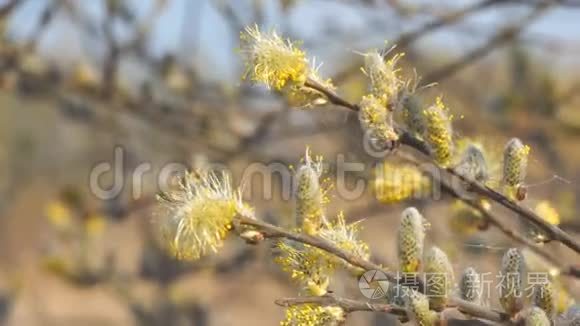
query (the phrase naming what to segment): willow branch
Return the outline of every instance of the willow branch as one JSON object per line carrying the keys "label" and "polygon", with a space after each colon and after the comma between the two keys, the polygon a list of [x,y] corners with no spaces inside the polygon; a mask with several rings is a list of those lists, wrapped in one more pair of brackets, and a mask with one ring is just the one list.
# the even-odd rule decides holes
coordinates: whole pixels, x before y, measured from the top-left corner
{"label": "willow branch", "polygon": [[431,170],[422,166],[419,162],[409,155],[398,153],[398,155],[406,161],[414,165],[424,173],[428,174],[432,178],[434,182],[440,185],[445,192],[460,200],[479,212],[487,223],[495,227],[505,235],[520,244],[529,248],[536,254],[544,259],[551,264],[558,267],[560,270],[561,274],[574,277],[580,277],[580,268],[573,266],[565,266],[555,257],[547,252],[541,247],[526,237],[522,235],[503,223],[500,218],[496,216],[489,210],[482,206],[482,204],[477,200],[465,197],[460,194],[451,186],[442,179],[439,174],[433,174]]}
{"label": "willow branch", "polygon": [[264,238],[284,238],[319,248],[340,258],[341,258],[352,265],[367,270],[379,270],[384,272],[389,280],[393,282],[397,282],[397,276],[392,272],[386,270],[381,266],[366,260],[356,255],[354,255],[338,247],[331,242],[321,238],[299,233],[292,232],[280,227],[252,218],[241,216],[238,219],[240,224],[253,227],[263,234]]}
{"label": "willow branch", "polygon": [[[444,169],[434,163],[434,165],[439,172],[446,172],[458,178],[469,186],[474,192],[499,204],[531,222],[539,227],[553,240],[558,241],[576,252],[580,254],[580,243],[571,236],[556,226],[549,224],[528,208],[521,206],[495,190],[490,188],[475,181],[466,178],[457,173],[451,168]],[[358,105],[349,102],[338,95],[334,92],[324,88],[321,84],[314,83],[310,80],[306,82],[305,86],[310,87],[326,95],[331,103],[347,108],[354,111],[358,111]],[[430,155],[428,148],[424,142],[418,139],[402,129],[397,127],[399,135],[399,143],[413,148],[429,157]]]}
{"label": "willow branch", "polygon": [[518,204],[495,190],[487,186],[473,180],[470,180],[458,173],[453,168],[447,168],[446,171],[452,175],[467,183],[472,190],[478,194],[500,204],[506,208],[514,212],[520,216],[530,221],[535,225],[542,229],[552,240],[559,241],[580,255],[580,244],[578,241],[558,227],[545,221],[534,212],[531,210]]}
{"label": "willow branch", "polygon": [[469,15],[497,4],[509,1],[501,0],[484,0],[460,9],[443,15],[437,19],[424,25],[413,31],[401,35],[394,44],[400,47],[406,47],[411,43],[428,33],[430,33],[456,22]]}
{"label": "willow branch", "polygon": [[374,303],[339,297],[331,294],[323,296],[296,297],[290,298],[284,298],[276,300],[275,303],[280,306],[285,307],[304,304],[313,304],[321,306],[337,306],[342,308],[347,313],[359,311],[389,313],[401,317],[406,317],[406,311],[404,308],[389,304],[379,303]]}
{"label": "willow branch", "polygon": [[474,317],[483,319],[499,323],[506,324],[510,324],[510,317],[505,313],[490,309],[456,297],[451,297],[449,304],[451,306],[455,306],[462,312],[466,314]]}
{"label": "willow branch", "polygon": [[427,74],[421,81],[423,85],[427,85],[436,81],[440,81],[445,78],[452,75],[471,63],[485,56],[495,49],[511,41],[515,38],[529,25],[549,8],[553,3],[542,1],[535,6],[531,13],[523,18],[518,22],[499,31],[484,44],[477,48],[472,50],[458,60],[437,70]]}

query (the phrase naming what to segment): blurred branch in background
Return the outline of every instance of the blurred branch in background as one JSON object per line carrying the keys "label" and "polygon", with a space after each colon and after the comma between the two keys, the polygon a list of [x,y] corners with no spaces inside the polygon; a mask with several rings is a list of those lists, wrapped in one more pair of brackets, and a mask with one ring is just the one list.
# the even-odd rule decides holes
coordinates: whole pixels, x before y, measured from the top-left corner
{"label": "blurred branch in background", "polygon": [[[184,158],[200,153],[208,160],[230,165],[250,161],[290,163],[293,159],[291,143],[310,142],[316,136],[333,134],[319,146],[331,150],[338,147],[358,159],[375,163],[372,159],[364,158],[348,142],[356,142],[359,104],[314,80],[308,80],[304,85],[321,93],[333,105],[350,109],[337,118],[324,113],[315,117],[289,111],[289,105],[279,95],[266,95],[263,88],[239,85],[241,63],[221,54],[229,51],[227,46],[201,43],[222,34],[210,34],[221,28],[228,30],[224,43],[235,48],[242,27],[255,23],[261,26],[277,25],[284,35],[296,35],[306,19],[292,17],[292,8],[304,9],[309,3],[296,1],[198,1],[152,0],[147,8],[141,1],[105,0],[101,1],[47,0],[36,18],[25,22],[33,26],[29,36],[17,38],[7,32],[22,27],[9,19],[35,0],[11,0],[0,6],[0,89],[2,93],[19,95],[22,101],[46,101],[65,117],[96,131],[113,134],[116,140],[141,137],[131,128],[125,128],[128,119],[147,125],[146,134],[162,135],[170,140],[164,149]],[[161,248],[149,224],[150,208],[156,202],[151,193],[136,201],[116,199],[96,208],[73,208],[80,230],[63,247],[71,249],[73,257],[48,261],[49,268],[63,279],[77,286],[111,285],[140,325],[177,325],[182,320],[202,326],[209,323],[209,305],[195,300],[188,301],[175,295],[177,285],[182,279],[208,269],[218,274],[240,273],[248,262],[262,259],[261,253],[244,247],[223,259],[186,264],[178,261]],[[420,4],[409,1],[390,0],[347,2],[355,11],[360,4],[368,11],[355,12],[360,15],[382,11],[391,15],[395,24],[403,25],[420,15],[420,25],[395,35],[374,25],[373,35],[358,35],[357,38],[390,38],[398,49],[421,53],[417,42],[449,27],[449,32],[477,36],[481,44],[442,64],[427,54],[422,61],[430,68],[421,81],[423,85],[444,80],[475,64],[496,49],[509,44],[537,47],[550,55],[557,49],[568,56],[576,47],[564,41],[551,39],[549,33],[525,33],[527,28],[555,8],[572,9],[580,5],[574,1],[559,0],[549,1],[491,0],[471,1],[461,8],[439,2]],[[88,241],[86,231],[104,220],[122,224],[129,215],[148,223],[139,230],[144,247],[137,271],[128,272],[119,268],[115,250],[110,250],[98,266],[89,266],[84,259],[94,254],[82,244]],[[486,226],[493,226],[510,240],[528,249],[559,270],[571,282],[580,277],[579,267],[557,256],[562,251],[552,252],[553,245],[539,245],[514,228],[504,216],[483,206],[481,202],[463,198],[443,179],[438,181],[448,195],[463,201],[482,215]],[[452,170],[440,169],[445,175],[459,180],[508,211],[542,228],[553,242],[560,241],[578,253],[580,249],[576,236],[565,232],[578,232],[578,222],[568,221],[559,227],[545,224],[537,214],[476,182],[462,178]],[[84,56],[73,62],[48,59],[42,48],[44,40],[55,25],[63,21],[69,22],[75,31],[75,42],[85,45]],[[366,269],[383,269],[382,265],[354,258],[318,239],[286,231],[273,224],[246,219],[246,225],[264,229],[266,238],[287,238],[332,251]],[[310,302],[323,305],[339,305],[347,311],[388,311],[398,316],[406,314],[400,307],[365,302],[329,295],[324,297],[287,298],[276,302],[281,305]],[[166,29],[177,20],[170,12],[175,12],[176,3],[181,3],[196,15],[185,18],[176,48],[158,50],[158,38],[171,38]],[[522,18],[510,20],[507,24],[477,24],[469,19],[482,13],[500,12],[513,5],[527,13]],[[479,107],[486,106],[463,90],[472,87],[482,99],[492,92],[481,92],[482,84],[494,82],[477,78],[473,82],[450,86],[470,99],[469,106],[476,124],[481,125]],[[352,60],[342,60],[332,70],[341,71],[333,80],[339,84],[360,75],[361,55]],[[506,322],[506,315],[487,308],[457,301],[472,315],[496,322]],[[384,205],[373,203],[345,214],[358,220],[372,213],[388,214]],[[555,105],[571,104],[579,93],[579,83],[573,84],[560,94],[555,94]],[[153,305],[135,293],[141,282],[153,282],[156,288]],[[207,75],[230,61],[232,79],[212,80]],[[427,149],[421,140],[403,132],[400,143],[426,153]],[[211,16],[224,25],[200,26]],[[324,39],[314,38],[311,43],[327,51]],[[196,44],[183,48],[194,33]],[[202,46],[215,48],[211,55],[203,52]],[[520,93],[540,93],[521,86]],[[68,52],[68,48],[59,43],[57,51]],[[401,157],[408,162],[417,163],[414,157]],[[320,25],[336,23],[342,19],[333,19]],[[337,4],[320,0],[317,5]],[[387,273],[393,281],[397,278],[392,271]],[[193,33],[190,28],[193,23],[199,25]],[[549,145],[552,139],[539,137]],[[463,26],[452,26],[464,20]]]}

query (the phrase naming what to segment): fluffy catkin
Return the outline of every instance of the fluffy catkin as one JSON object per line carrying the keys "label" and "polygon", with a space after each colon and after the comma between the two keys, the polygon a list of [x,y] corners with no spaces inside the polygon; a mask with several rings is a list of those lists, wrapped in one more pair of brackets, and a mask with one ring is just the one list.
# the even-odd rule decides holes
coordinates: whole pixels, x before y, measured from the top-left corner
{"label": "fluffy catkin", "polygon": [[316,234],[320,228],[324,219],[325,193],[319,182],[322,171],[320,162],[313,162],[307,149],[304,159],[304,163],[300,166],[295,175],[296,181],[295,197],[296,211],[296,220],[297,226],[303,229],[307,234],[312,235]]}
{"label": "fluffy catkin", "polygon": [[432,247],[427,253],[425,259],[425,268],[424,266],[426,293],[429,299],[430,308],[437,311],[441,310],[446,306],[453,284],[454,275],[452,266],[446,254],[442,250],[437,247]]}
{"label": "fluffy catkin", "polygon": [[418,96],[411,94],[406,95],[402,102],[402,120],[405,127],[409,132],[416,136],[423,136],[425,129],[425,117],[423,114],[423,109],[422,104]]}
{"label": "fluffy catkin", "polygon": [[447,167],[451,162],[454,149],[452,123],[451,125],[452,118],[447,109],[440,98],[437,97],[436,104],[429,107],[423,111],[425,122],[425,129],[423,133],[423,138],[429,147],[432,157],[437,163],[443,167]]}
{"label": "fluffy catkin", "polygon": [[335,326],[342,325],[345,319],[345,312],[342,308],[335,306],[322,306],[311,304],[300,304],[288,307],[285,314],[285,319],[279,324],[282,326]]}
{"label": "fluffy catkin", "polygon": [[393,142],[398,140],[398,135],[393,129],[391,113],[387,109],[385,105],[376,97],[373,95],[368,95],[363,97],[360,103],[359,119],[362,129],[367,133],[374,145],[380,148],[384,148]]}
{"label": "fluffy catkin", "polygon": [[507,142],[504,150],[503,167],[503,182],[505,189],[506,195],[513,199],[523,199],[525,196],[523,192],[523,184],[527,172],[528,158],[530,150],[529,146],[525,145],[517,138],[513,138]]}
{"label": "fluffy catkin", "polygon": [[383,203],[396,203],[411,198],[419,198],[427,196],[431,193],[432,185],[430,178],[424,175],[417,167],[410,165],[395,165],[385,162],[377,166],[375,174],[376,174],[373,186],[376,198]]}
{"label": "fluffy catkin", "polygon": [[547,282],[538,283],[533,285],[532,292],[533,290],[531,300],[533,305],[540,308],[545,312],[549,319],[553,319],[556,314],[556,293],[554,292],[554,288],[552,284],[548,279]]}
{"label": "fluffy catkin", "polygon": [[485,183],[489,178],[488,164],[487,163],[483,151],[478,147],[472,144],[471,144],[461,153],[461,157],[459,162],[455,169],[459,174],[472,180],[477,181],[481,183]]}
{"label": "fluffy catkin", "polygon": [[524,287],[523,287],[525,264],[523,257],[517,248],[510,248],[503,256],[501,264],[501,276],[500,283],[498,288],[499,292],[499,300],[501,305],[506,312],[511,315],[514,315],[522,309],[524,296],[523,291]]}
{"label": "fluffy catkin", "polygon": [[537,307],[531,307],[525,312],[524,325],[527,326],[549,326],[552,324],[551,323],[545,312],[541,309]]}
{"label": "fluffy catkin", "polygon": [[429,300],[425,295],[415,291],[408,291],[404,297],[405,301],[405,306],[407,313],[409,319],[413,325],[424,326],[431,326],[436,324],[437,320],[437,313],[429,309]]}
{"label": "fluffy catkin", "polygon": [[460,280],[459,285],[460,295],[462,299],[478,304],[481,304],[482,300],[482,286],[481,277],[473,267],[469,267],[464,270]]}
{"label": "fluffy catkin", "polygon": [[382,54],[375,50],[364,54],[364,65],[363,72],[370,78],[370,93],[385,107],[391,107],[396,104],[398,100],[397,98],[401,88],[404,86],[404,82],[400,79],[400,69],[396,67],[398,62],[405,54],[396,54],[390,60],[385,61]]}
{"label": "fluffy catkin", "polygon": [[241,53],[246,66],[246,71],[244,77],[248,77],[253,81],[260,82],[271,88],[278,90],[282,90],[287,84],[303,84],[307,77],[309,69],[308,62],[303,51],[298,48],[291,42],[284,39],[274,32],[268,33],[262,33],[256,25],[252,27],[246,27],[244,31],[240,34],[241,46]]}
{"label": "fluffy catkin", "polygon": [[420,266],[423,253],[423,249],[425,234],[425,220],[416,208],[412,207],[409,207],[402,212],[398,234],[398,253],[400,270],[404,273],[413,273],[418,272]]}

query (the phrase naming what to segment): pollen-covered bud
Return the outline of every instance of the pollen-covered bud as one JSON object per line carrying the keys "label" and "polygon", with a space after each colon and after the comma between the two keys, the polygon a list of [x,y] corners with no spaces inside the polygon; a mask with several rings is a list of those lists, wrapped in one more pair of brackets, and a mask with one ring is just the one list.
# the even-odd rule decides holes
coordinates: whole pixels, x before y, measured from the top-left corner
{"label": "pollen-covered bud", "polygon": [[501,276],[500,283],[498,288],[499,292],[499,300],[501,305],[506,312],[511,315],[514,315],[522,309],[524,296],[523,291],[524,288],[523,283],[524,281],[525,263],[524,259],[519,250],[515,248],[511,248],[503,256],[501,264]]}
{"label": "pollen-covered bud", "polygon": [[444,309],[448,301],[454,281],[454,275],[452,266],[446,254],[442,250],[437,247],[432,247],[427,253],[425,259],[425,266],[424,268],[426,293],[429,299],[430,308],[437,311]]}
{"label": "pollen-covered bud", "polygon": [[459,283],[459,289],[460,295],[462,299],[477,304],[482,304],[482,284],[480,276],[474,268],[469,267],[464,270]]}
{"label": "pollen-covered bud", "polygon": [[549,319],[553,319],[556,314],[556,301],[557,295],[555,291],[554,287],[550,281],[546,279],[546,282],[541,282],[533,285],[532,290],[532,296],[531,300],[533,305],[542,309],[546,314]]}
{"label": "pollen-covered bud", "polygon": [[384,148],[398,140],[398,136],[393,127],[391,113],[379,99],[373,95],[368,95],[363,97],[360,103],[359,120],[362,128],[369,136],[374,145],[380,148]]}
{"label": "pollen-covered bud", "polygon": [[280,323],[281,326],[301,326],[305,325],[314,326],[335,326],[342,325],[346,318],[346,313],[341,307],[335,306],[321,306],[313,304],[299,304],[297,305],[293,305],[286,309],[285,320]]}
{"label": "pollen-covered bud", "polygon": [[537,307],[532,307],[527,309],[524,313],[524,325],[527,326],[550,326],[551,324],[550,320],[547,316],[545,312],[541,309]]}
{"label": "pollen-covered bud", "polygon": [[489,174],[488,167],[483,151],[477,146],[470,144],[463,152],[461,155],[460,161],[455,168],[456,172],[462,176],[467,178],[481,183],[485,183],[489,178]]}
{"label": "pollen-covered bud", "polygon": [[324,219],[325,210],[325,206],[327,202],[326,192],[320,184],[320,179],[322,172],[322,164],[321,160],[313,161],[311,157],[308,148],[305,155],[303,164],[298,169],[295,175],[296,189],[295,188],[296,218],[297,226],[303,229],[307,234],[312,235],[317,234],[321,226]]}
{"label": "pollen-covered bud", "polygon": [[423,138],[427,144],[434,160],[443,167],[447,167],[451,162],[454,149],[452,123],[452,117],[443,103],[441,98],[438,97],[435,105],[433,105],[424,110],[423,113],[425,120],[425,129],[423,134]]}
{"label": "pollen-covered bud", "polygon": [[423,294],[416,291],[407,291],[407,292],[404,298],[405,300],[405,306],[407,313],[409,319],[413,325],[424,326],[431,326],[435,325],[438,319],[437,313],[429,309],[429,301],[427,297]]}
{"label": "pollen-covered bud", "polygon": [[185,174],[181,179],[175,189],[158,195],[161,209],[158,215],[161,219],[163,234],[168,243],[169,250],[179,259],[198,259],[212,251],[216,252],[223,244],[223,240],[232,228],[234,218],[239,215],[251,217],[253,213],[251,208],[242,202],[239,190],[233,190],[227,174],[218,175],[212,172],[202,175]]}
{"label": "pollen-covered bud", "polygon": [[331,256],[327,253],[317,248],[292,242],[279,242],[276,247],[280,254],[275,258],[275,262],[285,271],[289,273],[292,279],[296,281],[308,295],[321,296],[326,294],[330,281],[331,276],[335,270],[336,266]]}
{"label": "pollen-covered bud", "polygon": [[375,171],[374,190],[377,200],[384,203],[394,203],[413,198],[422,198],[428,196],[432,190],[432,186],[431,179],[423,174],[418,168],[412,165],[395,165],[385,162],[377,166]]}
{"label": "pollen-covered bud", "polygon": [[398,232],[398,253],[400,270],[404,273],[417,273],[421,265],[426,227],[426,221],[416,208],[410,207],[402,211],[400,224]]}
{"label": "pollen-covered bud", "polygon": [[[309,108],[324,105],[328,103],[327,97],[322,93],[315,89],[308,87],[301,83],[289,83],[282,90],[290,106],[301,108]],[[309,80],[314,82],[326,89],[330,91],[334,91],[336,87],[333,84],[331,79],[325,79],[320,76],[319,71],[319,66],[315,66],[314,60],[307,75]]]}
{"label": "pollen-covered bud", "polygon": [[[358,235],[360,228],[359,222],[347,224],[344,217],[344,213],[340,212],[334,221],[324,223],[319,232],[320,237],[330,242],[354,256],[365,260],[370,257],[370,251],[368,245],[363,241],[359,239]],[[337,265],[342,265],[354,272],[360,272],[353,266],[338,257],[332,257],[333,262]]]}
{"label": "pollen-covered bud", "polygon": [[400,69],[396,67],[398,62],[404,55],[403,53],[394,55],[391,59],[385,61],[382,54],[375,50],[364,54],[364,67],[363,72],[370,78],[370,93],[380,102],[383,107],[391,108],[397,104],[399,93],[404,84],[400,77]]}
{"label": "pollen-covered bud", "polygon": [[246,70],[245,77],[249,77],[252,81],[264,83],[267,86],[279,90],[288,84],[305,84],[309,69],[305,53],[288,40],[282,39],[276,32],[266,33],[262,33],[256,25],[252,27],[248,27],[240,34],[241,44],[241,52],[246,65]]}
{"label": "pollen-covered bud", "polygon": [[506,145],[504,150],[503,169],[503,182],[505,189],[506,195],[513,199],[523,200],[525,197],[525,188],[523,185],[527,172],[528,158],[530,150],[529,146],[525,145],[517,138],[512,138]]}

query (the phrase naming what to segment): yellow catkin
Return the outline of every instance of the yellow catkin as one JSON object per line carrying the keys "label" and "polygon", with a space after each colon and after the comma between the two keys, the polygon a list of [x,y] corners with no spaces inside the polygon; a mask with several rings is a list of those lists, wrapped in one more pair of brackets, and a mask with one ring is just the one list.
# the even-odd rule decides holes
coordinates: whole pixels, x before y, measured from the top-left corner
{"label": "yellow catkin", "polygon": [[239,214],[252,215],[251,208],[242,203],[240,194],[238,190],[233,190],[228,177],[225,173],[220,175],[211,172],[202,176],[187,174],[179,178],[179,182],[175,189],[159,195],[158,199],[161,206],[157,216],[161,219],[163,233],[171,253],[180,259],[197,259],[211,252],[215,252],[223,245],[223,240],[229,232],[234,218]]}
{"label": "yellow catkin", "polygon": [[306,294],[316,296],[321,296],[326,294],[332,274],[336,267],[335,262],[329,254],[317,248],[292,242],[279,242],[276,246],[279,254],[274,260],[282,269],[290,274],[291,278],[298,283]]}
{"label": "yellow catkin", "polygon": [[525,264],[524,259],[519,250],[515,248],[511,248],[503,256],[501,264],[501,277],[498,289],[499,293],[499,300],[501,305],[506,312],[511,315],[514,315],[523,308],[523,300],[525,296],[523,292],[524,288],[523,283],[525,280]]}
{"label": "yellow catkin", "polygon": [[375,95],[368,95],[363,97],[360,103],[359,120],[362,128],[368,135],[371,141],[378,147],[382,148],[398,140],[398,136],[393,127],[391,114]]}
{"label": "yellow catkin", "polygon": [[[328,102],[327,97],[322,93],[310,87],[308,87],[301,83],[289,83],[282,90],[289,105],[293,107],[304,108],[310,108],[327,104]],[[307,75],[308,79],[318,84],[329,91],[333,91],[337,88],[333,84],[331,79],[325,79],[320,76],[318,67],[313,63]]]}
{"label": "yellow catkin", "polygon": [[423,111],[425,122],[425,129],[423,134],[423,138],[429,147],[434,160],[443,167],[449,166],[452,160],[453,152],[454,151],[452,124],[451,125],[452,118],[439,96],[436,101],[436,104],[429,107]]}
{"label": "yellow catkin", "polygon": [[[552,225],[560,225],[560,216],[558,212],[552,205],[548,200],[544,200],[539,202],[536,206],[534,210],[536,214],[546,222]],[[539,242],[544,242],[550,239],[548,235],[538,227],[528,222],[524,226],[528,231],[533,240]]]}
{"label": "yellow catkin", "polygon": [[[486,226],[486,222],[481,213],[481,212],[473,208],[460,200],[456,200],[453,204],[451,208],[452,213],[449,222],[450,229],[456,234],[464,236],[469,236],[478,232]],[[489,207],[489,203],[482,200],[481,204],[484,208]]]}
{"label": "yellow catkin", "polygon": [[537,284],[533,285],[532,291],[531,301],[533,305],[542,309],[546,314],[549,319],[553,319],[556,314],[556,302],[557,296],[554,287],[550,281],[546,280],[548,282],[544,282]]}
{"label": "yellow catkin", "polygon": [[462,299],[476,304],[482,304],[482,284],[480,276],[474,268],[469,267],[464,270],[461,276],[459,283],[459,289],[460,295]]}
{"label": "yellow catkin", "polygon": [[425,229],[426,223],[423,217],[415,207],[409,207],[402,212],[401,216],[400,225],[398,231],[398,254],[400,270],[404,273],[413,273],[418,272],[421,265],[425,234]]}
{"label": "yellow catkin", "polygon": [[404,55],[403,53],[394,55],[392,58],[386,61],[383,58],[382,54],[375,50],[374,50],[364,54],[364,65],[363,72],[370,78],[370,93],[380,102],[383,107],[388,107],[390,108],[397,103],[399,93],[405,85],[400,76],[400,69],[396,67],[398,62]]}
{"label": "yellow catkin", "polygon": [[523,185],[527,172],[528,158],[530,151],[530,147],[523,144],[518,138],[512,138],[506,145],[504,150],[503,167],[503,183],[505,188],[505,192],[510,198],[522,200],[525,197],[522,192],[524,190]]}
{"label": "yellow catkin", "polygon": [[425,259],[425,268],[424,266],[426,294],[427,294],[429,301],[429,307],[434,310],[442,310],[446,305],[451,294],[452,286],[454,283],[454,275],[452,266],[446,254],[442,250],[437,247],[432,247],[427,253]]}
{"label": "yellow catkin", "polygon": [[550,320],[547,316],[545,312],[541,309],[537,307],[532,307],[527,309],[524,313],[524,325],[527,326],[550,326],[551,324]]}
{"label": "yellow catkin", "polygon": [[[332,221],[325,223],[321,229],[320,228],[319,236],[345,251],[357,257],[364,259],[369,259],[370,255],[369,246],[363,241],[358,238],[358,234],[360,230],[360,223],[356,222],[348,224],[345,220],[344,214],[341,211],[336,218]],[[337,257],[330,258],[338,265],[343,265],[348,268],[353,267],[344,261],[344,260]]]}
{"label": "yellow catkin", "polygon": [[317,234],[323,222],[325,213],[325,205],[328,200],[326,196],[326,192],[321,185],[320,180],[322,172],[322,164],[320,160],[315,161],[311,158],[309,150],[307,148],[303,163],[298,169],[295,175],[295,179],[296,185],[294,194],[296,207],[296,220],[297,226],[303,229],[307,234],[312,235]]}
{"label": "yellow catkin", "polygon": [[378,200],[384,203],[394,203],[413,198],[423,198],[429,195],[432,189],[431,179],[426,176],[416,167],[412,165],[396,165],[385,162],[377,166],[373,185],[375,196]]}
{"label": "yellow catkin", "polygon": [[405,306],[409,320],[411,321],[413,325],[424,326],[431,326],[436,324],[437,320],[437,314],[429,309],[429,300],[425,295],[415,291],[407,291],[404,298],[405,302]]}
{"label": "yellow catkin", "polygon": [[60,200],[56,200],[49,203],[46,208],[45,211],[46,216],[51,225],[56,229],[63,232],[66,232],[71,230],[73,223],[72,213],[70,208],[67,204]]}
{"label": "yellow catkin", "polygon": [[300,304],[288,307],[285,314],[285,319],[279,324],[282,326],[337,326],[342,324],[346,318],[346,314],[342,308],[335,306],[325,306],[325,307],[312,304]]}
{"label": "yellow catkin", "polygon": [[292,42],[282,39],[279,35],[274,32],[268,33],[262,33],[256,25],[251,27],[247,27],[240,35],[241,45],[241,50],[246,66],[246,70],[245,77],[249,77],[252,81],[264,83],[267,86],[281,91],[287,84],[303,84],[306,80],[309,71],[308,62],[303,51],[296,47]]}

